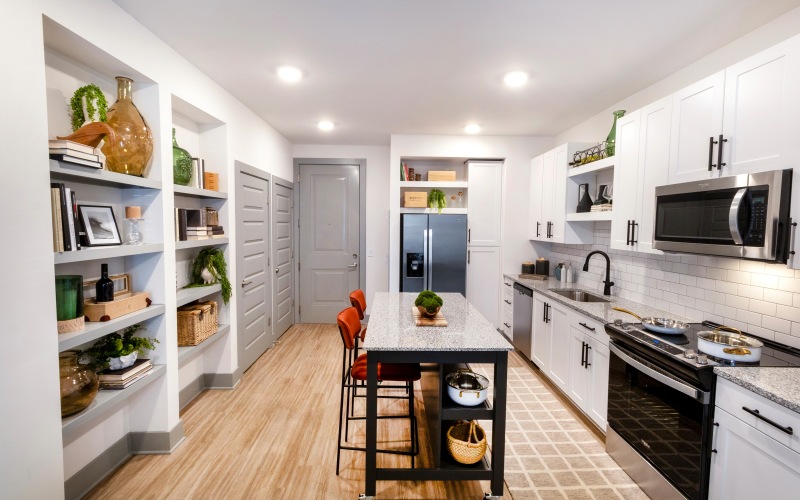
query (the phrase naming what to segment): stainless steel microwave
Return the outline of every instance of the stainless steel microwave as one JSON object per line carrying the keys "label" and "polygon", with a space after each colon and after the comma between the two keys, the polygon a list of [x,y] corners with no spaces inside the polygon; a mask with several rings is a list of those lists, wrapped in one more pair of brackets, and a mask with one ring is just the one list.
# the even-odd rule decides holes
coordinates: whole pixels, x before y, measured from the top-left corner
{"label": "stainless steel microwave", "polygon": [[786,262],[788,255],[789,236],[791,224],[790,209],[792,170],[788,169],[676,184],[656,187],[654,238],[653,247],[668,252],[679,252],[744,258],[772,262]]}

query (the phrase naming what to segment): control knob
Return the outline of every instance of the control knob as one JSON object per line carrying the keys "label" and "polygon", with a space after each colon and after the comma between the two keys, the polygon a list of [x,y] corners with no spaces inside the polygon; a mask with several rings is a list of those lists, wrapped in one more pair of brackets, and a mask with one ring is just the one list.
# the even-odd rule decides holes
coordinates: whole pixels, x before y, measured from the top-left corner
{"label": "control knob", "polygon": [[701,365],[705,365],[708,364],[708,359],[706,355],[697,355],[696,360],[697,363]]}
{"label": "control knob", "polygon": [[689,349],[684,352],[684,357],[688,359],[693,359],[697,357],[697,355],[695,351],[691,349]]}

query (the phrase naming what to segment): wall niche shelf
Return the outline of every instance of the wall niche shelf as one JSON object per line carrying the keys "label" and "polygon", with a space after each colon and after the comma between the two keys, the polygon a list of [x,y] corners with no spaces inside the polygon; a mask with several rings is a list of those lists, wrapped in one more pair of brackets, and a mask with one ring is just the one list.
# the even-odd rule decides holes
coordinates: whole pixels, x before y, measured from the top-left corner
{"label": "wall niche shelf", "polygon": [[[439,214],[438,209],[434,208],[410,208],[403,207],[399,209],[401,214],[411,213],[422,214]],[[442,215],[449,214],[467,214],[467,208],[444,208],[441,212]]]}
{"label": "wall niche shelf", "polygon": [[127,327],[154,317],[164,314],[165,310],[165,306],[160,304],[151,304],[150,306],[140,310],[106,322],[86,322],[83,330],[76,332],[59,334],[59,353],[74,348],[75,348]]}
{"label": "wall niche shelf", "polygon": [[212,295],[221,291],[221,284],[213,284],[213,285],[201,287],[183,288],[177,291],[176,296],[178,307],[189,303]]}
{"label": "wall niche shelf", "polygon": [[55,253],[54,260],[56,264],[62,264],[112,258],[154,253],[162,252],[164,248],[163,244],[160,243],[156,244],[130,245],[120,245],[104,247],[85,247],[78,251],[63,252]]}
{"label": "wall niche shelf", "polygon": [[604,212],[595,212],[577,213],[573,213],[567,214],[566,220],[569,222],[596,221],[611,221],[613,212],[611,211],[606,211]]}
{"label": "wall niche shelf", "polygon": [[228,199],[228,193],[205,189],[198,188],[190,186],[184,186],[175,184],[174,187],[175,194],[203,198]]}
{"label": "wall niche shelf", "polygon": [[197,248],[212,246],[216,246],[225,245],[229,243],[229,238],[209,238],[205,239],[193,240],[180,241],[176,241],[176,249],[179,250]]}
{"label": "wall niche shelf", "polygon": [[572,177],[579,176],[590,173],[598,174],[606,170],[613,169],[616,160],[614,156],[605,158],[577,167],[570,167],[568,170],[568,177]]}
{"label": "wall niche shelf", "polygon": [[51,178],[61,180],[77,180],[84,183],[121,188],[129,187],[134,188],[161,189],[162,185],[161,181],[156,179],[146,178],[112,172],[104,169],[92,169],[50,159],[49,164]]}
{"label": "wall niche shelf", "polygon": [[469,182],[465,181],[400,181],[400,188],[416,188],[414,187],[423,188],[467,188]]}
{"label": "wall niche shelf", "polygon": [[199,344],[195,346],[178,346],[178,356],[179,364],[181,365],[189,361],[197,356],[210,346],[230,332],[230,325],[224,324],[219,324],[217,332],[216,332]]}

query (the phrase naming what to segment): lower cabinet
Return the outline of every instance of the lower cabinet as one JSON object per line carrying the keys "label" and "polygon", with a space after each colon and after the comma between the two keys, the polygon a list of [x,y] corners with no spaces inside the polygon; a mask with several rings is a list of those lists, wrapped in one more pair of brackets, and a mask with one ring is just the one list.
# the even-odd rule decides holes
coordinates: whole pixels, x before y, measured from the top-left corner
{"label": "lower cabinet", "polygon": [[608,377],[609,367],[609,348],[599,340],[573,326],[570,333],[569,352],[569,370],[570,374],[568,396],[601,429],[605,431],[607,418]]}
{"label": "lower cabinet", "polygon": [[548,303],[548,312],[547,317],[551,332],[551,352],[549,368],[546,375],[564,392],[568,394],[569,382],[569,348],[570,314],[569,309],[558,303],[552,301]]}
{"label": "lower cabinet", "polygon": [[500,254],[499,247],[476,247],[468,246],[466,297],[473,306],[496,328],[499,324],[498,301],[500,281]]}
{"label": "lower cabinet", "polygon": [[501,315],[499,328],[507,338],[513,340],[513,281],[504,277],[503,280],[502,292]]}
{"label": "lower cabinet", "polygon": [[535,292],[533,296],[532,323],[532,355],[531,360],[538,366],[542,373],[547,374],[550,367],[551,329],[546,316],[549,306],[545,297]]}

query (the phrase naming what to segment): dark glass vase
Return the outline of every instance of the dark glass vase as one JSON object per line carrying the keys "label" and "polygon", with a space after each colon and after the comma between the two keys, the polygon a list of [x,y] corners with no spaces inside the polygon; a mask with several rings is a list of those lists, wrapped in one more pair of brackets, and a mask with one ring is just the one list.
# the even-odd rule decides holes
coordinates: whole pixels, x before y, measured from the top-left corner
{"label": "dark glass vase", "polygon": [[90,405],[96,396],[99,388],[99,380],[95,372],[86,366],[78,364],[78,356],[81,351],[72,350],[59,353],[59,365],[61,412],[62,418],[78,413]]}
{"label": "dark glass vase", "polygon": [[617,120],[626,114],[624,110],[613,111],[614,119],[611,129],[607,137],[606,142],[606,155],[607,157],[616,155],[615,154],[616,130]]}
{"label": "dark glass vase", "polygon": [[111,140],[107,138],[102,148],[102,152],[106,157],[106,168],[110,171],[142,177],[146,177],[148,172],[153,151],[153,137],[150,129],[143,117],[132,101],[132,80],[125,77],[116,77],[118,84],[118,99],[107,111],[107,123],[115,133],[115,138]]}
{"label": "dark glass vase", "polygon": [[172,130],[172,145],[173,167],[173,174],[174,184],[181,185],[188,185],[191,179],[193,170],[192,165],[192,158],[189,152],[177,145],[175,127]]}

